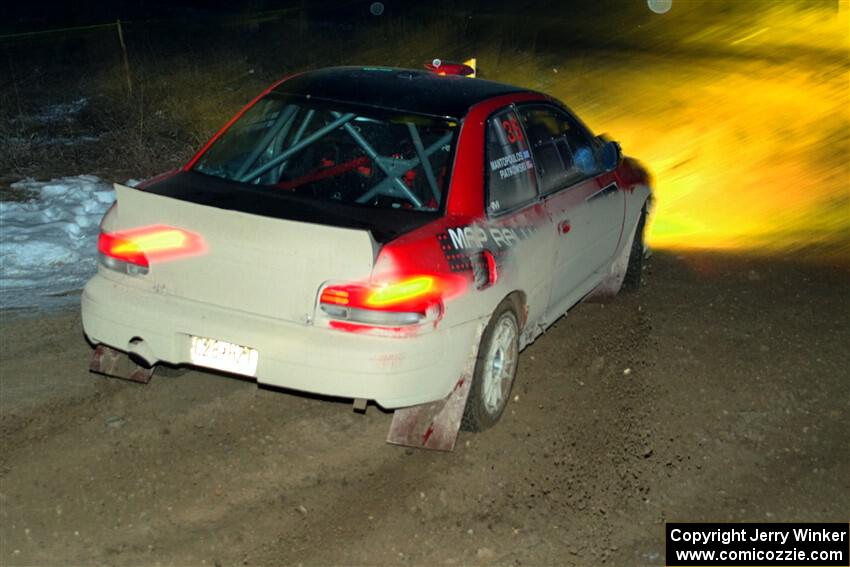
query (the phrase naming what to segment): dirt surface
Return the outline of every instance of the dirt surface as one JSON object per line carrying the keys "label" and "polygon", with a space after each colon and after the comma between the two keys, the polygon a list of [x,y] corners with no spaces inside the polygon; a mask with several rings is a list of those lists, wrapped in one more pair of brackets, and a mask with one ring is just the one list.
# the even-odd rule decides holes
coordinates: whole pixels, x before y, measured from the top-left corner
{"label": "dirt surface", "polygon": [[257,388],[252,382],[193,371],[176,379],[157,375],[147,387],[88,374],[89,353],[76,312],[37,318],[5,318],[0,327],[2,366],[2,462],[0,466],[0,563],[5,565],[166,564],[179,565],[292,564],[539,565],[664,564],[664,521],[847,521],[850,508],[848,329],[850,274],[846,269],[803,264],[786,259],[759,260],[719,256],[655,254],[645,275],[643,290],[606,304],[581,304],[523,353],[513,400],[499,425],[483,434],[462,433],[457,450],[450,454],[408,450],[383,443],[392,416],[372,406],[365,415],[354,414],[346,403]]}

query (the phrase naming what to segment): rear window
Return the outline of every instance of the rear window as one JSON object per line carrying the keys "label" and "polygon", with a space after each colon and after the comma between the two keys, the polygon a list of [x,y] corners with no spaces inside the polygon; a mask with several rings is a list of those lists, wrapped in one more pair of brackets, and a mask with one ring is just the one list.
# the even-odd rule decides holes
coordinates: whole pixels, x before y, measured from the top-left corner
{"label": "rear window", "polygon": [[194,165],[194,171],[232,181],[270,188],[314,201],[326,201],[363,207],[436,211],[440,209],[448,186],[451,155],[457,128],[454,122],[431,117],[351,108],[308,99],[271,95],[258,102],[233,124]]}

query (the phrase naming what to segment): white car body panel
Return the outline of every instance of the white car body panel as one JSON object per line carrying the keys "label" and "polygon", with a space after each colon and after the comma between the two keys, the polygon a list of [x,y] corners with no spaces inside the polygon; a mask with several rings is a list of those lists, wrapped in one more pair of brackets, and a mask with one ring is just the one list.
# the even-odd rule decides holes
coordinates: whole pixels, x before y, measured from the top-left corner
{"label": "white car body panel", "polygon": [[[97,275],[87,284],[82,297],[83,327],[90,341],[129,351],[131,341],[143,340],[151,363],[190,364],[191,336],[212,338],[257,349],[260,355],[256,379],[261,383],[332,396],[373,399],[386,408],[404,407],[443,398],[450,392],[468,356],[470,342],[481,323],[472,317],[454,325],[442,324],[439,331],[393,337],[341,332],[327,327],[316,307],[319,291],[325,281],[354,281],[369,278],[376,246],[368,232],[262,217],[193,204],[116,185],[119,206],[105,220],[103,229],[111,231],[143,225],[166,224],[201,233],[207,242],[207,251],[199,256],[156,264],[144,278],[121,274],[100,266]],[[287,242],[285,249],[274,243]]]}
{"label": "white car body panel", "polygon": [[[410,406],[446,398],[475,348],[474,338],[497,305],[511,292],[528,290],[528,319],[521,346],[528,346],[542,331],[609,276],[616,257],[627,256],[631,238],[621,239],[616,253],[603,261],[601,266],[554,303],[548,301],[553,271],[553,237],[557,224],[551,223],[512,249],[498,284],[485,290],[466,294],[448,304],[444,318],[432,331],[400,336],[380,336],[342,332],[327,327],[317,306],[318,291],[325,280],[362,279],[372,267],[376,245],[367,232],[262,217],[193,204],[118,186],[118,211],[105,219],[104,229],[112,230],[148,224],[170,224],[205,235],[208,251],[200,256],[154,266],[145,278],[117,273],[101,266],[82,295],[83,327],[90,340],[127,351],[131,342],[142,338],[151,363],[189,364],[191,336],[215,338],[259,350],[257,382],[330,396],[371,399],[388,409]],[[627,233],[632,236],[650,189],[641,186],[626,195]],[[272,244],[285,241],[296,247],[285,254]],[[292,292],[283,294],[273,281],[283,281]],[[308,258],[320,258],[320,266]],[[240,245],[231,242],[236,234]]]}
{"label": "white car body panel", "polygon": [[227,306],[235,310],[303,323],[312,318],[319,287],[328,280],[355,281],[367,279],[373,267],[377,246],[369,232],[265,217],[191,203],[115,184],[118,208],[107,219],[103,230],[114,231],[143,226],[161,225],[174,226],[200,235],[206,242],[206,252],[175,262],[158,262],[145,278],[121,277],[124,284],[165,295],[191,299],[198,302]]}

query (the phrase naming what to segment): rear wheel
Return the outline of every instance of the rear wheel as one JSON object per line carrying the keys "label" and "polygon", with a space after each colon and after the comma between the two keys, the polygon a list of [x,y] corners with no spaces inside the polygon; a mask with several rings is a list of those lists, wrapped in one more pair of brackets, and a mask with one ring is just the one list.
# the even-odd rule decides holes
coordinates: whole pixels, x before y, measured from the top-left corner
{"label": "rear wheel", "polygon": [[639,219],[631,249],[626,273],[622,285],[622,289],[629,291],[639,290],[640,285],[643,265],[644,253],[644,231],[646,215],[645,209],[643,210]]}
{"label": "rear wheel", "polygon": [[519,350],[519,326],[516,314],[510,301],[504,301],[495,311],[482,336],[469,397],[465,409],[461,427],[467,431],[483,431],[497,422],[509,400],[512,387],[516,375]]}

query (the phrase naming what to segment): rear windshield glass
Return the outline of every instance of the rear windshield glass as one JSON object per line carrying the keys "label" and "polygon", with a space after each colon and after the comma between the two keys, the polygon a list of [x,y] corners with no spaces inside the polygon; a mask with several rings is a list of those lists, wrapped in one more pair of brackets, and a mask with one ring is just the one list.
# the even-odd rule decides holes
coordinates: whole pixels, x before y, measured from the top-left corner
{"label": "rear windshield glass", "polygon": [[330,201],[367,207],[434,211],[439,210],[448,186],[450,161],[457,125],[453,122],[430,117],[341,107],[309,99],[271,96],[259,101],[227,130],[196,163],[194,171],[233,181],[266,187],[318,201]]}

